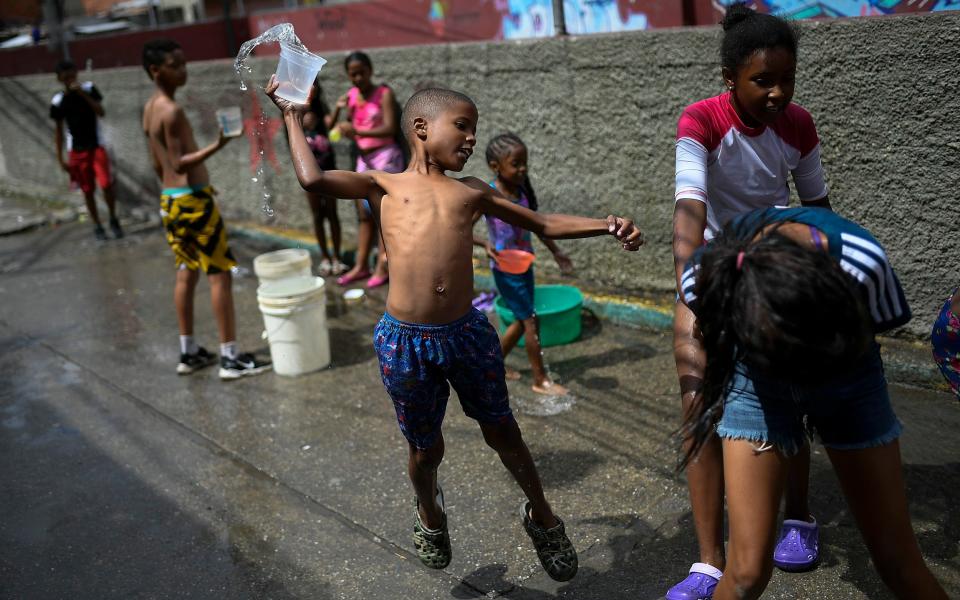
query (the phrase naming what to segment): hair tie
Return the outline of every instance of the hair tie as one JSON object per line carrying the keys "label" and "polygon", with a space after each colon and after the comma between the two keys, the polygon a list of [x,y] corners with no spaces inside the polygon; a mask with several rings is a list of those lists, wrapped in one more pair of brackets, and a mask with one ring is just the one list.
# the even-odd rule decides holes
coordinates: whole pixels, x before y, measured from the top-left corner
{"label": "hair tie", "polygon": [[736,267],[737,271],[741,271],[745,254],[746,253],[742,250],[738,253],[736,261]]}

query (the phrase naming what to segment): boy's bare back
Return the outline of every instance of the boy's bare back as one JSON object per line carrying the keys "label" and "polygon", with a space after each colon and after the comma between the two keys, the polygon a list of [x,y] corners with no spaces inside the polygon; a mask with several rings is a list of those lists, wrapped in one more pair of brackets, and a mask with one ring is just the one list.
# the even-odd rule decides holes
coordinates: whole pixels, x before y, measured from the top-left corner
{"label": "boy's bare back", "polygon": [[202,186],[209,183],[209,174],[203,162],[184,168],[176,163],[177,158],[197,151],[197,147],[190,124],[183,110],[174,100],[158,89],[145,104],[143,118],[143,130],[148,139],[153,166],[164,188]]}

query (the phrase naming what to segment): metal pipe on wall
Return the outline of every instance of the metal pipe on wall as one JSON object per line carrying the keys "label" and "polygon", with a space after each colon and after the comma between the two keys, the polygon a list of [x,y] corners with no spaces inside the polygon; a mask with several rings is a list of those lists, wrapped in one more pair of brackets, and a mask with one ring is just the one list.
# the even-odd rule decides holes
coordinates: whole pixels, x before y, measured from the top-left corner
{"label": "metal pipe on wall", "polygon": [[553,9],[554,31],[554,36],[566,36],[567,32],[565,20],[565,16],[563,0],[553,0]]}

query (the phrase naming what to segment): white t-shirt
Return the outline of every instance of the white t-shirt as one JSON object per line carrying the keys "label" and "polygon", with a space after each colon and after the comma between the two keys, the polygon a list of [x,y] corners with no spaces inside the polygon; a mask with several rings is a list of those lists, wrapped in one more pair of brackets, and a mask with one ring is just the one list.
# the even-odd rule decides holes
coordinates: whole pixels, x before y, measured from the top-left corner
{"label": "white t-shirt", "polygon": [[703,202],[707,205],[707,224],[704,236],[706,240],[712,239],[730,219],[754,209],[789,205],[788,175],[792,174],[799,198],[803,201],[819,200],[829,195],[820,158],[819,139],[811,116],[804,108],[790,103],[773,125],[753,128],[745,126],[735,111],[728,92],[693,104],[686,108],[680,118],[677,131],[675,200],[688,198]]}

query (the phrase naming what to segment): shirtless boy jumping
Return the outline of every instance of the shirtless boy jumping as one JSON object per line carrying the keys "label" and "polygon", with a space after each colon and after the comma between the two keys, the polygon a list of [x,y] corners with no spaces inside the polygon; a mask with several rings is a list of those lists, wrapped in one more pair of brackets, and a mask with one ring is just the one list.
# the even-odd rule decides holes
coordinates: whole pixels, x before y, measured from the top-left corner
{"label": "shirtless boy jumping", "polygon": [[260,373],[271,367],[249,353],[240,353],[236,340],[231,268],[237,264],[228,245],[225,227],[213,198],[214,191],[209,182],[209,174],[203,162],[230,141],[220,130],[218,140],[198,150],[188,118],[173,97],[177,89],[185,84],[187,77],[185,56],[179,45],[172,40],[156,39],[145,44],[143,50],[143,67],[158,88],[144,106],[143,129],[148,139],[152,162],[157,175],[162,181],[161,212],[168,242],[174,253],[177,270],[174,297],[180,332],[180,360],[177,367],[178,374],[188,374],[216,363],[216,356],[196,344],[193,338],[193,301],[200,268],[206,273],[210,284],[212,304],[220,335],[220,379],[229,380]]}
{"label": "shirtless boy jumping", "polygon": [[413,94],[402,112],[401,126],[413,152],[409,166],[403,173],[320,171],[304,137],[301,121],[305,106],[292,104],[275,95],[279,83],[274,75],[265,91],[283,113],[296,174],[305,190],[343,199],[368,198],[378,219],[391,264],[391,281],[385,314],[375,328],[374,340],[384,384],[393,401],[401,430],[409,444],[408,472],[418,500],[413,540],[420,560],[428,567],[442,569],[450,562],[451,552],[442,492],[437,484],[437,469],[445,452],[441,427],[451,384],[456,391],[465,414],[478,421],[486,443],[496,451],[527,497],[522,509],[523,526],[532,539],[543,567],[552,578],[566,582],[577,572],[578,558],[561,522],[545,499],[537,470],[510,409],[498,336],[483,314],[473,308],[472,217],[478,210],[552,239],[614,235],[626,250],[636,250],[642,243],[641,232],[628,220],[612,216],[602,219],[536,213],[511,202],[477,177],[449,178],[445,171],[461,172],[476,145],[477,107],[467,96],[450,90],[428,89]]}

